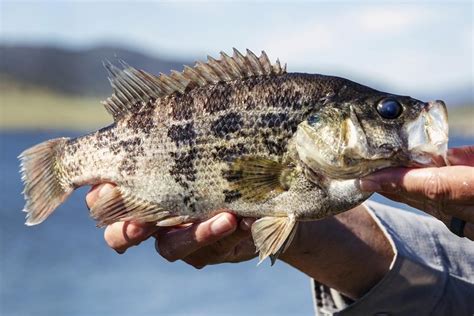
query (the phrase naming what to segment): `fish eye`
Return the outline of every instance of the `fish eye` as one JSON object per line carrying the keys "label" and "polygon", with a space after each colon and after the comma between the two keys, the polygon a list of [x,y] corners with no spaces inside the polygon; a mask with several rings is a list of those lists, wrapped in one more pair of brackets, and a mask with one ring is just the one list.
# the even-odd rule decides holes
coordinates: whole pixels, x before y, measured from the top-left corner
{"label": "fish eye", "polygon": [[401,104],[397,101],[393,99],[383,99],[378,103],[377,107],[377,111],[383,118],[390,119],[394,119],[400,116],[403,110],[403,108]]}
{"label": "fish eye", "polygon": [[307,121],[310,126],[314,126],[315,125],[320,121],[320,117],[317,115],[312,115],[307,118]]}

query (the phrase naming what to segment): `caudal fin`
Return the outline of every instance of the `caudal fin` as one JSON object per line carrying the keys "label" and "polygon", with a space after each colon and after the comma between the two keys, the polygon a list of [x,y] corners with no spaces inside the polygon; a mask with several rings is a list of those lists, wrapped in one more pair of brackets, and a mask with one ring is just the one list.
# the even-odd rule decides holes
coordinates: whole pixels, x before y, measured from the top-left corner
{"label": "caudal fin", "polygon": [[26,225],[30,226],[38,224],[44,221],[68,196],[73,191],[73,187],[67,180],[63,174],[59,162],[57,158],[58,150],[67,142],[68,138],[58,138],[41,143],[24,151],[19,155],[22,179],[24,186],[23,192],[26,202],[24,209],[26,213]]}

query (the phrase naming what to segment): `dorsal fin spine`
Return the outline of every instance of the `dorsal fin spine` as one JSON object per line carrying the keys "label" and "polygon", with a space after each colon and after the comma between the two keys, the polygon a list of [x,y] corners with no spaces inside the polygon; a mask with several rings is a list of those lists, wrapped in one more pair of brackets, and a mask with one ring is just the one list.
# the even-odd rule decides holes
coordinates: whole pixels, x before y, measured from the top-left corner
{"label": "dorsal fin spine", "polygon": [[129,91],[129,90],[124,84],[121,74],[121,72],[117,71],[118,68],[112,65],[110,69],[114,75],[116,80],[108,78],[113,88],[118,91],[123,93],[122,94],[127,98],[125,99],[134,98],[133,93]]}
{"label": "dorsal fin spine", "polygon": [[160,73],[160,80],[166,84],[170,90],[171,91],[178,91],[182,93],[184,92],[184,90],[182,86],[179,82],[168,76],[164,74]]}
{"label": "dorsal fin spine", "polygon": [[143,95],[150,92],[142,88],[144,85],[146,88],[146,83],[140,80],[139,79],[139,78],[134,75],[132,71],[129,70],[132,68],[126,68],[128,69],[124,69],[125,74],[127,74],[130,79],[129,82],[132,87]]}
{"label": "dorsal fin spine", "polygon": [[195,68],[199,70],[202,75],[206,80],[207,82],[213,84],[215,84],[220,81],[219,80],[218,76],[216,75],[214,71],[208,64],[198,61],[196,64]]}
{"label": "dorsal fin spine", "polygon": [[186,87],[189,83],[191,81],[185,78],[183,73],[175,71],[176,70],[171,70],[171,77],[176,80],[180,82],[180,84]]}
{"label": "dorsal fin spine", "polygon": [[228,81],[232,80],[232,77],[227,74],[224,68],[223,69],[221,65],[219,65],[219,62],[210,56],[208,56],[208,63],[211,68],[213,68],[214,71],[222,81]]}
{"label": "dorsal fin spine", "polygon": [[114,96],[116,99],[116,101],[118,101],[122,103],[124,102],[128,102],[128,100],[126,96],[121,92],[123,91],[118,90],[116,94],[114,94]]}
{"label": "dorsal fin spine", "polygon": [[184,72],[186,76],[190,76],[192,81],[197,82],[199,86],[203,86],[208,83],[207,82],[205,78],[200,75],[197,71],[190,67],[186,65],[185,67],[184,65]]}
{"label": "dorsal fin spine", "polygon": [[156,83],[161,90],[165,93],[168,94],[172,89],[168,84],[163,77],[164,75],[161,73],[160,72],[159,80],[156,81]]}
{"label": "dorsal fin spine", "polygon": [[271,73],[273,69],[270,61],[266,53],[262,49],[261,54],[261,55],[259,59],[260,63],[263,67],[264,69],[264,73]]}
{"label": "dorsal fin spine", "polygon": [[253,70],[257,72],[259,76],[260,75],[263,75],[263,70],[258,59],[254,53],[248,49],[247,50],[247,58],[252,66]]}
{"label": "dorsal fin spine", "polygon": [[243,74],[240,70],[238,65],[235,61],[235,60],[223,52],[219,53],[221,54],[222,61],[225,62],[228,67],[228,69],[232,71],[234,78],[235,79],[239,78],[243,76]]}
{"label": "dorsal fin spine", "polygon": [[156,82],[156,78],[152,78],[149,80],[145,79],[147,78],[143,73],[143,72],[133,69],[133,71],[136,75],[141,81],[146,88],[147,86],[147,91],[151,96],[156,98],[160,96],[161,91],[159,87]]}
{"label": "dorsal fin spine", "polygon": [[234,52],[233,57],[236,62],[240,68],[241,69],[243,70],[244,74],[244,76],[249,76],[250,66],[245,58],[238,50],[234,48],[233,51]]}
{"label": "dorsal fin spine", "polygon": [[118,96],[121,101],[125,102],[132,98],[132,97],[125,87],[123,87],[120,81],[121,80],[118,80],[114,81],[110,80],[112,86],[116,92],[115,94]]}
{"label": "dorsal fin spine", "polygon": [[278,59],[273,66],[263,50],[259,58],[248,49],[245,57],[238,50],[234,48],[232,58],[223,52],[219,53],[221,57],[218,61],[208,55],[208,63],[197,62],[193,68],[185,66],[183,72],[172,71],[170,75],[161,74],[157,77],[142,70],[138,70],[130,66],[122,60],[119,60],[120,69],[108,61],[104,61],[104,66],[109,74],[109,80],[114,91],[113,95],[102,102],[107,110],[112,114],[116,121],[127,113],[132,113],[140,111],[150,99],[162,97],[176,92],[181,93],[198,86],[202,86],[257,76],[280,75],[286,73],[286,64],[282,67]]}
{"label": "dorsal fin spine", "polygon": [[137,70],[142,78],[143,81],[148,83],[148,84],[152,86],[150,88],[153,90],[158,90],[156,94],[160,94],[165,93],[159,85],[159,81],[157,77],[150,74],[142,70]]}
{"label": "dorsal fin spine", "polygon": [[120,79],[122,79],[118,81],[125,90],[133,99],[138,98],[140,98],[140,94],[138,90],[137,92],[132,85],[131,82],[131,80],[124,80],[123,75]]}

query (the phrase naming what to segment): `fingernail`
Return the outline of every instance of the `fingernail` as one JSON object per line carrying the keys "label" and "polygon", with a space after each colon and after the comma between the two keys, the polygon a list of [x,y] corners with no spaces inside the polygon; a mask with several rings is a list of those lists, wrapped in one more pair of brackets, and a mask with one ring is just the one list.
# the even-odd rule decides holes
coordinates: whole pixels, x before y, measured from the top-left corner
{"label": "fingernail", "polygon": [[106,193],[110,192],[111,188],[112,187],[108,184],[103,184],[100,189],[98,193],[98,196],[99,198],[105,195]]}
{"label": "fingernail", "polygon": [[143,238],[143,234],[144,235],[147,233],[144,227],[132,224],[128,224],[126,227],[126,238],[130,240],[133,240]]}
{"label": "fingernail", "polygon": [[368,192],[372,192],[381,191],[381,185],[377,182],[370,179],[364,178],[366,179],[359,179],[359,186],[362,191]]}
{"label": "fingernail", "polygon": [[229,220],[225,214],[223,215],[222,215],[212,222],[210,228],[213,234],[218,235],[220,235],[230,231],[234,228],[232,224]]}

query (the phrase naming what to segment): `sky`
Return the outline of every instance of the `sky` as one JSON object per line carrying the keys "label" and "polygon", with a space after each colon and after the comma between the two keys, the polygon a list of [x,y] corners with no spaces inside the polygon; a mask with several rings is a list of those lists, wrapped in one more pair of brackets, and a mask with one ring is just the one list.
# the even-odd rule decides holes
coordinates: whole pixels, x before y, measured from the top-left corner
{"label": "sky", "polygon": [[473,81],[473,6],[471,1],[417,1],[392,2],[336,1],[329,2],[277,1],[223,1],[219,2],[203,1],[185,2],[127,1],[11,1],[0,0],[0,43],[47,44],[81,49],[101,45],[116,45],[141,51],[154,56],[164,56],[169,58],[204,59],[207,55],[216,56],[222,50],[230,53],[233,46],[241,50],[248,48],[255,52],[265,50],[272,60],[278,58],[287,63],[289,71],[312,72],[344,76],[354,80],[364,79],[363,83],[377,87],[387,87],[392,93],[409,94],[421,91],[454,90],[467,87],[472,93]]}

